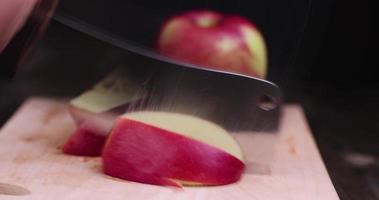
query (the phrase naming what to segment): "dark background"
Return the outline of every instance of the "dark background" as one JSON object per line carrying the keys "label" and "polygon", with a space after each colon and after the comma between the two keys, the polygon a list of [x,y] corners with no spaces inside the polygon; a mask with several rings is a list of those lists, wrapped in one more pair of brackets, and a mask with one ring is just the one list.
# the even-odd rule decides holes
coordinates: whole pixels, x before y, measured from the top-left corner
{"label": "dark background", "polygon": [[[238,0],[230,1],[186,1],[168,0],[163,2],[170,4],[167,8],[162,1],[150,2],[142,0],[133,2],[134,6],[129,12],[140,12],[147,9],[151,16],[139,19],[130,19],[128,23],[141,29],[135,34],[127,31],[126,27],[114,29],[106,21],[113,17],[109,15],[106,19],[92,18],[85,18],[89,22],[93,21],[100,24],[103,28],[121,35],[127,35],[127,39],[145,46],[152,46],[154,39],[152,32],[164,18],[172,14],[191,7],[212,8],[232,13],[237,12],[254,19],[265,35],[269,46],[270,64],[269,79],[279,84],[285,92],[286,101],[301,103],[305,109],[307,117],[333,182],[341,199],[363,199],[367,200],[379,198],[379,109],[377,105],[379,101],[379,81],[376,70],[379,66],[376,48],[378,44],[378,28],[379,24],[377,8],[371,0],[352,1],[334,0],[317,0],[309,1],[299,0],[277,1],[256,1],[249,7],[247,1]],[[21,102],[20,98],[13,99],[9,95],[9,82],[12,77],[12,69],[1,66],[3,71],[0,77],[0,123],[4,122],[14,111]],[[94,0],[90,3],[83,1],[87,13],[96,13],[99,7],[103,10],[112,9],[105,6],[95,6],[100,1]],[[82,10],[77,1],[67,0],[58,10],[63,13],[69,9],[77,9],[78,13]],[[73,54],[91,58],[91,54],[73,52]],[[127,11],[119,10],[112,16],[116,19],[117,15]],[[42,60],[43,56],[34,52],[34,57]],[[96,49],[97,55],[103,55],[103,49]],[[86,64],[99,65],[105,64],[92,62]],[[107,59],[113,60],[113,54],[109,54]],[[114,1],[122,4],[126,1]],[[89,45],[83,40],[82,45]],[[53,39],[46,42],[54,43]],[[158,23],[148,23],[152,20]]]}
{"label": "dark background", "polygon": [[[307,117],[337,191],[342,199],[365,199],[369,200],[379,199],[379,133],[379,110],[377,105],[379,101],[379,81],[377,69],[379,66],[377,49],[378,45],[378,6],[374,5],[374,1],[367,0],[359,1],[349,1],[335,0],[332,9],[323,37],[314,60],[309,70],[305,71],[301,84],[301,93],[294,96],[295,100],[302,103],[306,111]],[[302,68],[301,64],[295,68]]]}
{"label": "dark background", "polygon": [[[238,14],[243,16],[254,22],[264,35],[268,47],[269,61],[269,68],[268,79],[285,87],[290,85],[292,86],[287,88],[293,88],[293,80],[302,77],[305,69],[297,70],[294,69],[294,62],[299,59],[298,52],[307,52],[303,55],[300,55],[301,59],[307,62],[308,68],[311,60],[315,53],[315,44],[318,44],[317,40],[321,39],[320,35],[322,32],[331,7],[330,1],[322,1],[313,3],[309,0],[294,0],[278,1],[274,0],[256,1],[236,0],[232,1],[228,0],[194,0],[190,1],[176,0],[163,0],[159,1],[137,0],[131,0],[127,1],[117,0],[106,1],[100,0],[82,0],[80,3],[74,0],[65,0],[60,3],[57,13],[65,17],[70,16],[83,22],[101,29],[102,32],[109,32],[131,43],[153,49],[161,26],[169,17],[182,12],[195,9],[200,10],[204,9],[215,10],[229,15]],[[311,42],[310,44],[302,42],[306,39]],[[308,50],[302,51],[303,46]],[[308,33],[304,34],[306,30]]]}

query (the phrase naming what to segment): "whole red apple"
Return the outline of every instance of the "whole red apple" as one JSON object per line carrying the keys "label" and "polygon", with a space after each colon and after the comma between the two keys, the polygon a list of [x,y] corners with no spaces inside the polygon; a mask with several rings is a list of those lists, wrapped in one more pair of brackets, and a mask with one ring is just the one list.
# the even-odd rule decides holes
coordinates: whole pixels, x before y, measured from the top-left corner
{"label": "whole red apple", "polygon": [[164,24],[160,33],[157,43],[157,49],[159,53],[175,59],[212,68],[239,73],[260,78],[265,78],[267,69],[266,46],[263,37],[258,29],[249,21],[241,16],[231,15],[225,15],[211,11],[191,11],[173,17]]}

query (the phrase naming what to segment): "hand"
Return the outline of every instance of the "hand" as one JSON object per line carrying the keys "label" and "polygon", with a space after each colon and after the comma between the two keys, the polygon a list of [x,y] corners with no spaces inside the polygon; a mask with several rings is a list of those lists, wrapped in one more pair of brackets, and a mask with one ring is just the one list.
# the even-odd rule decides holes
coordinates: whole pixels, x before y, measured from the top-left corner
{"label": "hand", "polygon": [[32,11],[38,0],[0,0],[0,54],[12,38],[20,29],[23,25]]}

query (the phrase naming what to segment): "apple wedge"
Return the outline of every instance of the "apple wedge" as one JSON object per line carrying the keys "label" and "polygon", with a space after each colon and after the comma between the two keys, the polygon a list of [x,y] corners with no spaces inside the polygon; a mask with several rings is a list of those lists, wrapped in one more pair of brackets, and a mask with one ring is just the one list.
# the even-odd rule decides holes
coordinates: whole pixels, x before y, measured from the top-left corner
{"label": "apple wedge", "polygon": [[68,154],[84,156],[100,156],[104,144],[108,134],[117,116],[126,112],[131,104],[138,102],[141,96],[139,89],[136,84],[135,85],[121,68],[115,70],[107,76],[92,88],[79,96],[71,100],[69,109],[70,113],[76,124],[77,128],[68,140],[63,147],[63,152]]}
{"label": "apple wedge", "polygon": [[96,134],[84,128],[80,127],[76,129],[76,130],[70,137],[68,141],[64,144],[63,148],[63,152],[67,154],[86,156],[97,156],[101,155],[101,152],[103,148],[106,138],[106,136]]}
{"label": "apple wedge", "polygon": [[175,113],[144,111],[126,114],[119,118],[114,126],[103,150],[102,156],[103,168],[104,173],[111,176],[132,181],[150,184],[171,186],[192,185],[222,185],[232,183],[239,180],[245,167],[242,151],[238,143],[222,128],[210,122],[191,116]]}

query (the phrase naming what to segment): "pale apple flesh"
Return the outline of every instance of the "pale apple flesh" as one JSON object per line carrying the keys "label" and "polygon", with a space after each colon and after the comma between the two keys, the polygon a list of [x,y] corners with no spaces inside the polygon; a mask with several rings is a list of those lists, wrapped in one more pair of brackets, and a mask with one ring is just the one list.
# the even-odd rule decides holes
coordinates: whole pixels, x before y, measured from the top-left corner
{"label": "pale apple flesh", "polygon": [[124,115],[117,122],[113,128],[104,148],[102,156],[104,173],[115,177],[137,182],[150,184],[171,186],[192,185],[221,185],[233,183],[239,180],[245,167],[242,152],[238,144],[225,130],[214,124],[204,120],[190,116],[180,114],[160,112],[137,112]]}
{"label": "pale apple flesh", "polygon": [[97,84],[91,89],[70,101],[69,109],[70,113],[77,127],[77,128],[64,145],[63,152],[71,155],[88,156],[100,156],[103,146],[117,116],[125,113],[131,103],[135,103],[140,100],[140,96],[138,93],[138,87],[130,82],[124,72],[119,69],[116,69]]}
{"label": "pale apple flesh", "polygon": [[97,114],[84,110],[75,107],[71,105],[69,110],[77,126],[76,130],[73,132],[64,145],[62,149],[64,153],[73,155],[82,156],[92,156],[90,157],[100,156],[108,134],[112,127],[114,122],[117,117],[116,113],[105,113]]}
{"label": "pale apple flesh", "polygon": [[77,126],[77,127],[81,127],[97,135],[107,136],[109,131],[112,127],[114,122],[118,115],[120,115],[124,113],[125,112],[114,112],[96,113],[92,112],[70,105],[70,106],[69,110],[71,115]]}
{"label": "pale apple flesh", "polygon": [[246,19],[240,16],[229,16],[211,11],[192,11],[174,17],[168,20],[164,25],[159,36],[157,44],[157,48],[160,53],[175,59],[211,68],[239,73],[265,79],[267,71],[267,52],[264,38],[256,26]]}

